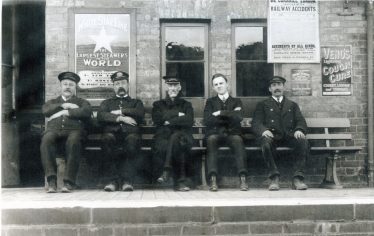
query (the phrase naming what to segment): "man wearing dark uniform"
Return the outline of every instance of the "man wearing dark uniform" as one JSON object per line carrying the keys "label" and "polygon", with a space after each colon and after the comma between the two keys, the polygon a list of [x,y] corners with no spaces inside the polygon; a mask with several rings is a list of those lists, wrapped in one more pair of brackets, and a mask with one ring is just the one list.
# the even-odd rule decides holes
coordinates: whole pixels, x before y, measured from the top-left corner
{"label": "man wearing dark uniform", "polygon": [[298,105],[292,101],[283,96],[285,79],[279,76],[274,76],[269,82],[269,91],[271,92],[272,96],[258,104],[255,111],[252,123],[252,127],[261,145],[263,157],[269,169],[269,177],[271,181],[268,190],[275,191],[279,190],[279,178],[280,174],[276,165],[274,159],[277,156],[276,147],[282,145],[293,147],[296,159],[295,161],[296,171],[294,172],[292,185],[293,189],[302,190],[307,190],[307,185],[303,182],[304,178],[304,170],[309,150],[309,146],[305,136],[307,131],[307,125]]}
{"label": "man wearing dark uniform", "polygon": [[207,152],[207,160],[208,174],[211,182],[210,191],[217,191],[218,189],[216,178],[218,171],[218,153],[219,144],[226,143],[231,149],[236,160],[238,171],[238,175],[240,178],[240,190],[245,191],[249,190],[246,181],[247,170],[246,165],[246,155],[243,142],[241,135],[242,107],[242,101],[238,98],[234,98],[229,95],[227,79],[223,74],[215,74],[212,78],[212,82],[213,88],[218,95],[207,100],[204,111],[204,122],[207,127],[206,130]]}
{"label": "man wearing dark uniform", "polygon": [[[97,118],[99,122],[103,125],[102,144],[102,148],[104,155],[112,161],[116,168],[116,172],[110,182],[104,188],[105,191],[114,191],[118,190],[127,191],[133,191],[133,181],[136,174],[136,161],[139,156],[140,150],[140,135],[138,126],[142,121],[145,113],[143,103],[138,99],[133,99],[128,95],[129,83],[128,84],[129,74],[119,71],[111,75],[115,92],[115,96],[102,102],[99,108]],[[115,151],[119,146],[123,148],[123,152],[118,155]]]}
{"label": "man wearing dark uniform", "polygon": [[66,168],[63,180],[64,184],[61,190],[63,192],[70,192],[76,187],[75,182],[78,170],[82,147],[82,143],[87,134],[85,124],[91,117],[92,110],[89,102],[81,98],[76,97],[76,87],[81,78],[73,72],[64,72],[57,75],[60,81],[61,91],[61,96],[46,102],[42,108],[42,112],[48,120],[47,127],[41,141],[41,158],[45,174],[47,178],[48,186],[47,193],[53,193],[57,192],[56,157],[56,153],[58,149],[58,145],[64,145],[66,157]]}
{"label": "man wearing dark uniform", "polygon": [[167,87],[167,93],[166,98],[153,103],[152,118],[154,123],[157,127],[155,137],[155,141],[153,149],[154,156],[153,158],[154,168],[158,168],[161,164],[163,171],[162,175],[156,180],[160,183],[167,182],[172,171],[175,178],[176,191],[189,191],[190,189],[186,180],[186,164],[189,160],[193,140],[192,135],[192,129],[194,117],[193,109],[191,103],[181,98],[181,86],[179,78],[166,76],[164,77]]}

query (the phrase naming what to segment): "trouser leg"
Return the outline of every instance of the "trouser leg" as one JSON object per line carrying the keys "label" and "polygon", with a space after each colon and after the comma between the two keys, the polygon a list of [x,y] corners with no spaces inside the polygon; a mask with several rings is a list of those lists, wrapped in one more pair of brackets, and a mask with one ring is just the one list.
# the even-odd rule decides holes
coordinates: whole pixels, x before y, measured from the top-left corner
{"label": "trouser leg", "polygon": [[237,135],[230,135],[226,138],[228,139],[227,141],[229,146],[234,154],[236,161],[238,171],[238,175],[245,174],[243,175],[247,175],[246,155],[244,147],[244,144],[241,136]]}
{"label": "trouser leg", "polygon": [[57,176],[56,155],[56,142],[58,138],[58,134],[56,132],[48,131],[47,131],[42,138],[41,143],[40,149],[41,153],[41,159],[44,171],[47,178],[51,176]]}
{"label": "trouser leg", "polygon": [[124,159],[121,160],[121,167],[120,165],[121,170],[120,174],[124,180],[129,182],[132,183],[137,173],[137,166],[136,164],[139,159],[140,153],[140,138],[139,134],[130,134],[125,137],[124,144],[124,149],[125,151],[123,157]]}
{"label": "trouser leg", "polygon": [[152,149],[153,153],[152,160],[152,168],[153,178],[155,179],[159,177],[161,175],[164,168],[164,164],[165,160],[166,152],[168,144],[168,139],[161,137],[155,137],[155,141],[154,145]]}
{"label": "trouser leg", "polygon": [[276,145],[274,140],[270,138],[263,137],[262,136],[260,140],[261,144],[262,155],[268,168],[269,172],[269,177],[271,178],[276,175],[279,175],[279,172],[276,164],[274,160],[277,154],[276,151]]}
{"label": "trouser leg", "polygon": [[207,139],[207,162],[208,172],[208,176],[215,175],[217,175],[218,170],[217,163],[217,158],[218,146],[219,136],[217,135],[210,135]]}
{"label": "trouser leg", "polygon": [[82,148],[82,142],[84,138],[84,135],[82,131],[70,131],[67,137],[66,144],[65,143],[66,155],[66,169],[64,177],[64,180],[67,180],[73,183],[75,183],[76,177],[78,172],[81,154]]}
{"label": "trouser leg", "polygon": [[293,138],[288,142],[290,146],[294,148],[294,152],[295,160],[294,166],[295,168],[294,177],[299,177],[304,178],[304,174],[306,163],[307,158],[309,154],[309,144],[307,140],[305,139],[297,139]]}
{"label": "trouser leg", "polygon": [[102,151],[104,158],[105,156],[104,164],[104,168],[110,170],[111,179],[114,181],[118,181],[120,177],[119,174],[119,169],[118,167],[120,163],[119,162],[118,156],[116,155],[117,153],[115,150],[117,146],[116,145],[117,140],[116,136],[112,133],[103,133],[102,136]]}

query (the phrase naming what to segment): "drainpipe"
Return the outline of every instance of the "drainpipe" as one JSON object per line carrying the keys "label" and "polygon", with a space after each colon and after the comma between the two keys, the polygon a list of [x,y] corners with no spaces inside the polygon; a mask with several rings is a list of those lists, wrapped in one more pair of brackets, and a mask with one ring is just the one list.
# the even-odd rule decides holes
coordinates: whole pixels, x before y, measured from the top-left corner
{"label": "drainpipe", "polygon": [[373,101],[374,103],[373,95],[374,91],[373,86],[373,31],[374,24],[373,26],[374,16],[373,7],[373,0],[369,0],[367,4],[367,37],[368,59],[368,181],[369,187],[374,187],[374,106]]}

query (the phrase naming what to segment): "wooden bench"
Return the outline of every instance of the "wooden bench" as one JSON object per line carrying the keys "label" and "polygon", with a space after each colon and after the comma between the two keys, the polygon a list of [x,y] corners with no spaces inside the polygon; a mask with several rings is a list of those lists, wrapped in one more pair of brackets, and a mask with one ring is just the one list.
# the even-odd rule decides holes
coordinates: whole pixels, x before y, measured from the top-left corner
{"label": "wooden bench", "polygon": [[[306,119],[309,130],[307,138],[310,142],[311,152],[321,152],[330,154],[326,158],[326,162],[325,175],[320,187],[325,188],[342,188],[336,173],[336,160],[340,158],[340,152],[356,152],[362,149],[362,147],[358,146],[349,145],[348,141],[352,142],[352,134],[347,131],[350,126],[350,122],[348,118],[308,118]],[[205,127],[202,118],[194,118],[193,135],[195,143],[192,149],[193,152],[201,152],[201,167],[202,185],[207,187],[205,166],[206,152],[206,148],[204,145],[204,135]],[[242,121],[243,137],[246,143],[250,143],[250,145],[246,145],[245,149],[248,151],[259,151],[261,150],[259,146],[254,144],[255,137],[251,132],[251,118],[246,118]],[[143,144],[141,148],[144,151],[150,151],[155,128],[151,120],[149,119],[145,119],[145,124],[141,126]],[[98,150],[102,149],[97,145],[101,138],[101,134],[97,133],[88,135],[88,142],[85,148],[87,150]],[[276,151],[290,151],[290,147],[278,147]],[[221,147],[220,150],[228,150],[228,147]]]}

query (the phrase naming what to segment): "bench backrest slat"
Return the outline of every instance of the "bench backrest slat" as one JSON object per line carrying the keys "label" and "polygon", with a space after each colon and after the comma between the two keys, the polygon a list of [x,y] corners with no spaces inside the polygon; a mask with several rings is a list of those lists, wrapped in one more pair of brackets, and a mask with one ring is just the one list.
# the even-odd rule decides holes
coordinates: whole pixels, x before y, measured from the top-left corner
{"label": "bench backrest slat", "polygon": [[346,128],[350,127],[350,123],[349,119],[345,118],[307,118],[306,120],[308,128]]}

